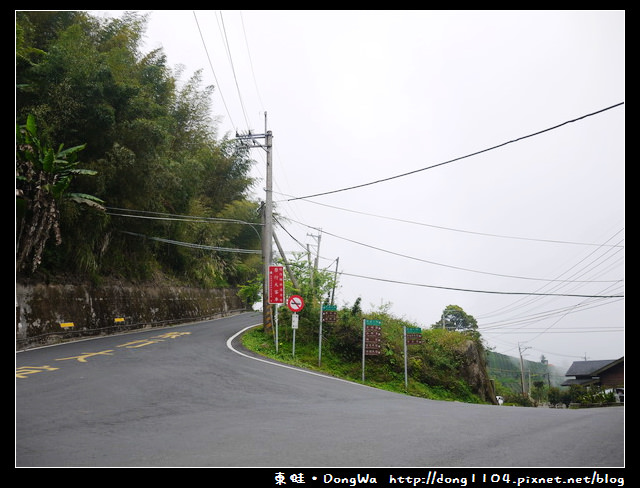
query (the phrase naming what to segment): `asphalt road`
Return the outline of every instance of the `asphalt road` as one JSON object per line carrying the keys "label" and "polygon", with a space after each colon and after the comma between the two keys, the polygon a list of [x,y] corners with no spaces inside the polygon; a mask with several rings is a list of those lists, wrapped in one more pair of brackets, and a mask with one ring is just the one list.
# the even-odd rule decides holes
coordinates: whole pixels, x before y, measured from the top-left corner
{"label": "asphalt road", "polygon": [[248,313],[206,322],[107,337],[16,353],[15,467],[469,467],[624,467],[624,408],[562,409],[506,407],[426,400],[380,390],[276,364],[250,356],[238,347],[237,333],[260,322],[260,315]]}

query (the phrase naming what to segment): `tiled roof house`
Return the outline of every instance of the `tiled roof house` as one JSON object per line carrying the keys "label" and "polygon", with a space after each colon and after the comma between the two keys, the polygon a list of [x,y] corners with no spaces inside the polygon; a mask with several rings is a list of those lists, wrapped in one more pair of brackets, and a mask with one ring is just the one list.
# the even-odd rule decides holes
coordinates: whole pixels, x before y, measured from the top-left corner
{"label": "tiled roof house", "polygon": [[566,377],[574,377],[566,379],[562,384],[562,386],[580,385],[585,386],[599,386],[605,388],[624,388],[624,356],[615,360],[598,360],[576,361],[572,364],[565,374]]}

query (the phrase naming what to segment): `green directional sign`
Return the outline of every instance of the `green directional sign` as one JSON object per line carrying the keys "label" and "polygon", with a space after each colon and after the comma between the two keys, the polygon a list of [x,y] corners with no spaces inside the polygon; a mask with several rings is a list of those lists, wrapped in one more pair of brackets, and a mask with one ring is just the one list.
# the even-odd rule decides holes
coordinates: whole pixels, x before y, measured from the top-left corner
{"label": "green directional sign", "polygon": [[326,305],[326,304],[322,306],[322,322],[331,323],[337,323],[337,305]]}
{"label": "green directional sign", "polygon": [[405,336],[407,344],[422,344],[422,329],[418,328],[407,327]]}
{"label": "green directional sign", "polygon": [[363,319],[363,333],[362,356],[362,380],[364,383],[365,377],[365,356],[375,356],[381,354],[381,341],[382,337],[381,330],[382,322],[381,320],[367,319]]}

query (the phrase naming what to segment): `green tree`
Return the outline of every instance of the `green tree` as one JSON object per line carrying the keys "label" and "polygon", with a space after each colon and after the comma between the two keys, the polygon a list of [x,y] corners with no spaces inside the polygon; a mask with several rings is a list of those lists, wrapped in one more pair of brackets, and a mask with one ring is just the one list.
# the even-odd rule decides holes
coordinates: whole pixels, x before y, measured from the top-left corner
{"label": "green tree", "polygon": [[95,171],[78,168],[77,154],[85,146],[77,146],[67,149],[61,145],[55,150],[39,139],[35,118],[30,115],[25,125],[18,128],[16,134],[16,182],[17,210],[16,265],[17,271],[22,271],[29,265],[31,271],[35,271],[40,265],[45,246],[52,234],[57,244],[61,244],[62,238],[59,222],[60,218],[59,207],[61,201],[65,199],[104,210],[103,201],[91,195],[67,191],[74,177],[80,175],[94,175]]}
{"label": "green tree", "polygon": [[[178,214],[203,218],[226,218],[256,223],[258,203],[250,201],[248,194],[253,182],[249,174],[253,163],[246,148],[231,139],[218,140],[211,104],[213,87],[202,87],[201,71],[182,83],[180,79],[181,69],[171,70],[161,48],[144,54],[140,49],[148,18],[135,13],[126,13],[120,18],[100,19],[79,11],[18,11],[16,17],[16,124],[22,124],[30,113],[36,117],[41,140],[62,141],[70,147],[83,146],[83,167],[96,172],[94,177],[74,180],[74,191],[94,196],[106,202],[107,213],[88,212],[62,202],[57,207],[57,228],[66,238],[54,251],[50,246],[41,255],[41,269],[50,273],[91,271],[97,277],[110,275],[137,280],[147,279],[159,272],[193,284],[212,286],[243,283],[259,274],[259,258],[252,254],[205,251],[166,242],[245,249],[259,249],[259,235],[249,226],[204,223],[194,224],[163,216]],[[116,216],[116,211],[125,209],[129,214],[144,212],[159,216]]]}
{"label": "green tree", "polygon": [[568,407],[572,401],[572,395],[570,389],[564,388],[562,389],[558,387],[550,387],[548,391],[548,400],[551,405],[555,406],[563,404]]}
{"label": "green tree", "polygon": [[432,324],[431,328],[443,328],[450,331],[469,332],[476,332],[478,327],[476,319],[471,315],[467,314],[460,306],[454,305],[449,305],[444,309],[439,322]]}
{"label": "green tree", "polygon": [[[288,260],[288,267],[295,278],[296,287],[288,275],[285,284],[287,294],[298,294],[304,297],[306,302],[319,301],[326,302],[329,298],[334,287],[337,284],[335,275],[331,270],[325,269],[315,269],[314,263],[308,253],[293,253],[293,257]],[[281,259],[276,261],[282,263]]]}
{"label": "green tree", "polygon": [[534,380],[533,383],[533,388],[531,394],[535,401],[538,403],[542,402],[544,400],[545,390],[545,382],[540,380]]}
{"label": "green tree", "polygon": [[[307,253],[294,253],[292,257],[288,259],[287,266],[294,277],[293,281],[285,268],[285,296],[298,295],[303,297],[305,304],[304,308],[299,314],[299,326],[297,338],[301,341],[317,341],[320,311],[323,304],[329,303],[332,290],[336,282],[334,273],[326,269],[315,270],[313,262]],[[287,307],[279,307],[282,323],[291,323],[291,314]],[[285,264],[280,260],[276,260],[276,263]]]}
{"label": "green tree", "polygon": [[[168,100],[162,100],[161,95],[172,94],[173,84],[165,68],[164,86],[159,86],[163,59],[139,56],[137,50],[145,20],[134,15],[125,15],[123,19],[97,20],[82,12],[20,12],[16,17],[16,31],[21,33],[19,46],[16,50],[16,76],[18,85],[16,93],[17,123],[30,114],[36,115],[40,132],[49,140],[61,140],[70,145],[85,145],[83,156],[85,167],[97,172],[96,178],[79,180],[75,184],[79,192],[95,195],[113,206],[160,209],[155,175],[160,174],[157,156],[164,141],[161,121],[166,119]],[[113,226],[101,216],[79,214],[66,206],[61,209],[59,225],[73,246],[61,245],[55,254],[48,254],[48,267],[74,271],[77,263],[97,262],[97,254],[133,274],[154,248],[124,237],[119,231],[135,231],[151,235],[158,223],[138,222],[133,225],[122,219]],[[125,258],[114,257],[123,252],[130,255]]]}

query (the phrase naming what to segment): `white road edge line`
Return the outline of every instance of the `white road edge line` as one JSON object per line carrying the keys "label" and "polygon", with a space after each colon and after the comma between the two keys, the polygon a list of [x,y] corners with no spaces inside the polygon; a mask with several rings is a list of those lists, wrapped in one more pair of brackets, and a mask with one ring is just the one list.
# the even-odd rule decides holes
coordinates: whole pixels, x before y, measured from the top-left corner
{"label": "white road edge line", "polygon": [[369,388],[373,388],[373,387],[354,382],[307,370],[294,367],[281,363],[275,362],[275,360],[268,360],[249,355],[237,350],[233,347],[232,342],[235,338],[243,333],[247,330],[255,327],[261,324],[256,324],[242,329],[236,333],[227,340],[227,347],[234,352],[240,355],[254,360],[273,365],[320,377],[339,381],[353,385],[361,386]]}

